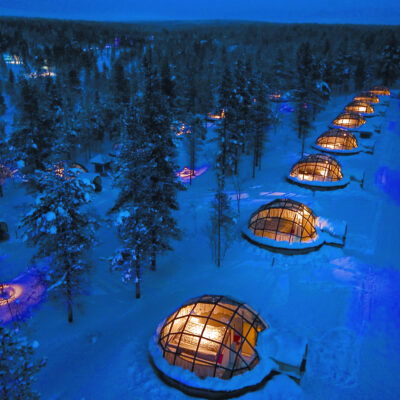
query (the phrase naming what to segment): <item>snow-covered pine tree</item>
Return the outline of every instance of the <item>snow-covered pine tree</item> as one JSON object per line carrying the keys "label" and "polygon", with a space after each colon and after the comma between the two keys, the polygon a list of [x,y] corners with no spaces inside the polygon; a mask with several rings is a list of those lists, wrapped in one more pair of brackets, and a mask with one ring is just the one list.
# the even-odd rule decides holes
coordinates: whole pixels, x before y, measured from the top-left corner
{"label": "snow-covered pine tree", "polygon": [[94,244],[94,238],[95,218],[82,208],[90,201],[90,193],[92,186],[88,180],[79,178],[73,171],[64,166],[58,165],[57,171],[48,166],[47,171],[36,171],[35,177],[36,185],[41,191],[31,209],[22,220],[21,226],[24,230],[24,240],[37,249],[33,259],[49,257],[51,266],[48,272],[48,279],[66,301],[67,305],[68,322],[73,322],[73,306],[76,295],[80,293],[83,275],[89,268],[86,253]]}
{"label": "snow-covered pine tree", "polygon": [[[206,129],[204,123],[204,119],[201,115],[197,114],[198,115],[191,115],[188,117],[188,121],[190,128],[190,133],[186,134],[184,138],[186,147],[188,153],[189,161],[189,169],[194,171],[196,167],[198,153],[203,142],[206,133]],[[192,175],[190,175],[190,185],[192,181]]]}
{"label": "snow-covered pine tree", "polygon": [[15,124],[16,129],[12,133],[9,141],[10,149],[10,153],[16,161],[22,160],[25,165],[25,172],[31,172],[36,169],[42,167],[41,150],[38,142],[40,137],[39,128],[40,124],[39,119],[39,100],[37,91],[30,82],[23,79],[20,84],[21,88],[19,95],[19,101]]}
{"label": "snow-covered pine tree", "polygon": [[378,71],[378,76],[382,79],[382,83],[387,86],[392,86],[400,76],[400,46],[399,42],[394,33],[391,33],[383,50],[381,55],[380,60]]}
{"label": "snow-covered pine tree", "polygon": [[227,250],[232,243],[235,233],[235,220],[228,195],[224,191],[225,184],[223,174],[217,173],[217,190],[211,205],[211,224],[210,241],[215,262],[218,268],[220,267]]}
{"label": "snow-covered pine tree", "polygon": [[141,277],[144,266],[149,263],[151,255],[152,243],[152,236],[149,227],[153,221],[153,216],[154,210],[142,205],[136,206],[132,205],[120,213],[118,217],[118,229],[119,237],[125,246],[117,250],[116,254],[112,260],[112,268],[116,270],[122,271],[122,281],[127,282],[134,281],[135,285],[135,296],[137,299],[141,297]]}
{"label": "snow-covered pine tree", "polygon": [[272,120],[272,116],[267,97],[265,84],[260,77],[255,75],[250,79],[249,86],[249,90],[252,96],[253,101],[250,110],[250,118],[251,140],[252,138],[251,146],[253,154],[252,171],[252,177],[255,177],[256,167],[261,168],[261,161],[263,153],[265,140],[266,140],[266,133],[268,126]]}
{"label": "snow-covered pine tree", "polygon": [[35,349],[38,345],[36,341],[31,342],[21,334],[18,328],[7,328],[0,325],[0,398],[3,400],[37,400],[41,397],[33,390],[32,386],[35,380],[35,376],[45,364],[45,359],[36,359],[34,356]]}
{"label": "snow-covered pine tree", "polygon": [[218,144],[217,167],[224,176],[233,176],[235,169],[236,143],[232,140],[233,132],[237,125],[236,122],[237,99],[234,93],[234,84],[231,72],[228,67],[226,68],[223,75],[219,93],[219,109],[224,111],[224,117],[221,121],[217,129],[218,135]]}
{"label": "snow-covered pine tree", "polygon": [[314,68],[314,62],[310,46],[308,42],[305,42],[300,45],[297,51],[297,57],[296,64],[297,68],[296,83],[296,89],[294,92],[295,116],[295,122],[297,129],[298,136],[301,140],[301,154],[304,154],[305,143],[305,139],[308,133],[312,128],[313,108],[312,102],[316,83],[313,77]]}
{"label": "snow-covered pine tree", "polygon": [[170,128],[171,124],[171,118],[166,99],[162,92],[160,75],[153,64],[151,48],[145,56],[143,65],[145,78],[145,85],[142,109],[142,122],[150,149],[150,161],[146,172],[149,176],[151,184],[148,189],[150,193],[148,207],[153,210],[153,222],[149,229],[152,242],[151,257],[151,269],[155,271],[157,254],[167,250],[171,250],[170,239],[179,237],[179,231],[176,220],[173,216],[173,211],[178,209],[177,197],[177,191],[183,188],[177,179],[176,172],[177,168],[175,164],[176,148],[173,138],[174,134]]}
{"label": "snow-covered pine tree", "polygon": [[151,198],[152,194],[151,179],[148,169],[156,168],[152,163],[151,156],[152,147],[148,143],[148,139],[140,120],[138,109],[131,107],[126,117],[126,127],[122,139],[122,146],[118,155],[115,182],[120,191],[115,204],[109,213],[118,213],[117,222],[119,236],[123,244],[122,248],[117,250],[116,254],[112,260],[113,269],[122,271],[122,277],[124,282],[135,281],[135,298],[141,298],[141,271],[150,258],[152,246],[151,228],[153,227],[156,212],[151,207]]}
{"label": "snow-covered pine tree", "polygon": [[175,81],[171,73],[171,68],[168,59],[164,59],[162,63],[161,70],[161,87],[163,95],[165,96],[169,104],[169,108],[174,110],[176,93]]}
{"label": "snow-covered pine tree", "polygon": [[235,80],[234,101],[233,105],[236,109],[233,109],[236,117],[231,139],[233,141],[235,149],[234,158],[234,175],[238,175],[240,158],[241,153],[245,151],[250,121],[250,109],[252,101],[248,86],[248,76],[250,72],[242,61],[238,59],[235,69]]}
{"label": "snow-covered pine tree", "polygon": [[363,89],[365,84],[366,84],[366,65],[364,57],[360,53],[357,57],[356,67],[354,73],[354,80],[355,88],[358,92],[359,91]]}

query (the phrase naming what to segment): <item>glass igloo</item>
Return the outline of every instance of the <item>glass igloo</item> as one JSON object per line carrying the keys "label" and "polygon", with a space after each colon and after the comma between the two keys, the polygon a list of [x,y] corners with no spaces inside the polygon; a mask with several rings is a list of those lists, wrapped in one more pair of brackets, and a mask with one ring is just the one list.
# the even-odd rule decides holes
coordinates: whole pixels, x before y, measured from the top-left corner
{"label": "glass igloo", "polygon": [[343,186],[347,184],[344,179],[341,166],[337,160],[330,156],[322,154],[312,154],[304,157],[297,162],[292,168],[288,177],[289,180],[297,184],[319,188],[331,188]]}
{"label": "glass igloo", "polygon": [[159,345],[162,350],[164,358],[172,365],[179,366],[194,373],[199,377],[204,378],[209,376],[224,379],[229,379],[236,375],[241,374],[254,368],[259,361],[259,357],[256,347],[258,333],[264,330],[267,326],[254,311],[244,304],[223,296],[203,296],[191,300],[181,307],[165,320],[159,335]]}
{"label": "glass igloo", "polygon": [[159,324],[155,333],[149,343],[149,360],[158,376],[167,384],[193,397],[224,399],[241,396],[245,393],[258,390],[277,375],[285,374],[298,383],[305,372],[308,345],[305,340],[287,331],[281,332],[274,330],[262,319],[260,315],[245,303],[224,295],[204,295],[189,300],[178,308]]}
{"label": "glass igloo", "polygon": [[389,88],[382,86],[375,86],[368,92],[375,96],[390,96],[391,94]]}
{"label": "glass igloo", "polygon": [[242,236],[252,244],[271,251],[287,254],[302,254],[319,249],[325,243],[341,247],[344,245],[347,228],[345,223],[341,222],[337,225],[324,223],[321,225],[320,220],[309,207],[302,203],[292,199],[286,198],[278,198],[262,206],[252,213],[248,220],[242,222]]}
{"label": "glass igloo", "polygon": [[319,136],[315,142],[314,147],[325,152],[340,154],[352,154],[360,152],[356,136],[352,133],[344,129],[337,129],[330,129]]}
{"label": "glass igloo", "polygon": [[348,129],[356,129],[360,127],[366,123],[366,121],[362,116],[358,114],[345,112],[339,115],[333,120],[332,125],[335,127],[343,128]]}
{"label": "glass igloo", "polygon": [[362,92],[354,97],[353,100],[354,101],[360,101],[369,103],[374,104],[378,104],[380,101],[378,97],[370,92]]}
{"label": "glass igloo", "polygon": [[375,114],[375,111],[373,107],[369,103],[360,101],[353,101],[346,106],[345,109],[346,112],[360,114],[364,116],[371,116]]}
{"label": "glass igloo", "polygon": [[255,236],[272,239],[276,241],[295,242],[310,242],[317,236],[317,232],[315,228],[316,217],[313,213],[310,208],[299,202],[289,199],[277,199],[259,208],[251,217],[249,223],[249,229]]}

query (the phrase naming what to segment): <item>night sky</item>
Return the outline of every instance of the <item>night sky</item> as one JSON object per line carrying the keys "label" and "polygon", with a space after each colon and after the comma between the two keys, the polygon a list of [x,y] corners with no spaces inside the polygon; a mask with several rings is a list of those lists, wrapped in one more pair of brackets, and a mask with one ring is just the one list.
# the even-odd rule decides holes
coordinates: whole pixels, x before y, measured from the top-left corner
{"label": "night sky", "polygon": [[137,21],[142,20],[212,20],[219,19],[252,20],[279,22],[309,22],[332,23],[400,24],[400,8],[398,0],[363,0],[359,1],[337,0],[326,1],[321,0],[178,0],[51,0],[0,0],[0,15],[9,15],[73,19]]}

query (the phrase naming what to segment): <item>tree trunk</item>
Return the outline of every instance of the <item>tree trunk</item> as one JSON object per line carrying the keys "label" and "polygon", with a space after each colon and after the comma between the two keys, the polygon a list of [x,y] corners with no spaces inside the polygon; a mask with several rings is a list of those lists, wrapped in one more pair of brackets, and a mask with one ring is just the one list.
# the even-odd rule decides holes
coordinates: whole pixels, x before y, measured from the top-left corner
{"label": "tree trunk", "polygon": [[218,225],[217,244],[217,267],[220,267],[221,263],[221,218],[222,211],[221,196],[219,196],[218,201]]}
{"label": "tree trunk", "polygon": [[239,150],[238,146],[236,146],[235,155],[234,171],[234,175],[237,176],[238,174],[239,155]]}
{"label": "tree trunk", "polygon": [[3,196],[3,185],[0,184],[0,198],[4,197]]}
{"label": "tree trunk", "polygon": [[252,167],[252,177],[254,180],[255,176],[256,162],[257,156],[256,151],[256,147],[254,150],[253,160]]}
{"label": "tree trunk", "polygon": [[151,257],[151,264],[150,268],[152,271],[156,271],[156,254],[155,250],[152,250]]}
{"label": "tree trunk", "polygon": [[72,295],[72,286],[71,282],[70,271],[68,271],[66,277],[66,284],[67,304],[68,322],[71,323],[72,323],[74,318],[73,319],[73,314]]}
{"label": "tree trunk", "polygon": [[135,298],[138,299],[141,297],[140,278],[140,262],[138,258],[136,258],[135,263]]}

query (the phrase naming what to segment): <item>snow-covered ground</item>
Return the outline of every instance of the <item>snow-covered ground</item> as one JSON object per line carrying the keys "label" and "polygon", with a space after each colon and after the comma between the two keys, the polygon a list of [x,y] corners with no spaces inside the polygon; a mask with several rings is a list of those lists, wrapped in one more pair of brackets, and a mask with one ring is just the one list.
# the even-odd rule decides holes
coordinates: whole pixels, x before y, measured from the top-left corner
{"label": "snow-covered ground", "polygon": [[[161,257],[157,272],[145,271],[143,279],[143,298],[134,300],[134,286],[122,283],[118,273],[111,272],[105,258],[111,256],[117,245],[115,228],[106,221],[98,232],[99,243],[92,253],[94,267],[73,324],[68,324],[64,307],[50,298],[36,311],[26,326],[27,334],[41,343],[37,353],[48,358],[47,366],[40,372],[36,386],[45,400],[111,400],[184,399],[189,397],[163,384],[156,376],[148,362],[147,345],[158,324],[180,304],[193,297],[205,294],[224,294],[245,301],[254,309],[277,331],[290,331],[303,338],[310,344],[307,368],[300,387],[285,376],[278,376],[261,390],[241,397],[245,399],[350,399],[354,400],[395,399],[400,398],[400,341],[398,331],[400,324],[400,304],[398,297],[400,274],[398,246],[400,219],[400,157],[400,100],[392,99],[385,118],[383,132],[363,141],[376,141],[375,153],[338,157],[343,166],[343,172],[365,172],[364,190],[355,182],[338,191],[316,192],[291,184],[284,179],[292,165],[299,159],[301,146],[294,132],[291,113],[282,114],[283,122],[276,131],[270,132],[261,170],[253,180],[245,160],[242,167],[240,218],[248,216],[262,204],[280,196],[288,195],[309,205],[316,214],[333,221],[346,221],[348,228],[345,248],[324,246],[317,252],[304,255],[288,256],[272,253],[254,246],[242,238],[238,225],[236,239],[219,269],[213,264],[208,242],[209,206],[215,186],[212,168],[193,180],[192,185],[179,195],[180,207],[177,216],[183,233],[182,241],[174,243],[174,250]],[[26,249],[15,234],[15,228],[30,198],[14,182],[5,186],[5,196],[0,202],[1,218],[9,224],[12,238],[0,246],[1,278],[9,281],[27,268],[32,250]],[[308,139],[307,150],[312,153],[311,144],[351,99],[348,95],[332,98],[328,108],[317,117],[315,128]],[[92,206],[103,217],[112,204],[116,194],[109,179],[105,179],[103,192],[95,196]],[[211,165],[210,145],[205,148],[199,165]],[[181,169],[188,163],[180,155]]]}

